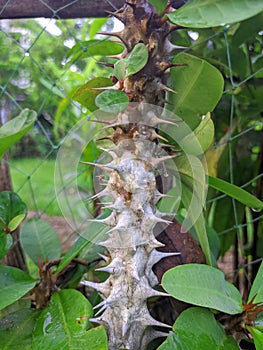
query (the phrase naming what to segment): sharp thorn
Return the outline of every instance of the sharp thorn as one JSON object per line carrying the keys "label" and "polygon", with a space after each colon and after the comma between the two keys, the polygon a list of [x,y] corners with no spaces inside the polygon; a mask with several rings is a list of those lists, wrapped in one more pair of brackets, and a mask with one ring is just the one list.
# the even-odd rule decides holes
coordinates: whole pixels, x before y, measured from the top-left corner
{"label": "sharp thorn", "polygon": [[170,92],[174,94],[177,94],[177,92],[167,86],[163,84],[160,84],[160,87],[164,90],[168,92]]}
{"label": "sharp thorn", "polygon": [[121,17],[122,16],[117,13],[118,12],[107,11],[108,10],[104,11],[111,16],[115,17],[123,23],[125,24],[125,22],[123,18]]}
{"label": "sharp thorn", "polygon": [[103,62],[95,62],[98,64],[108,67],[114,68],[114,64],[113,63]]}
{"label": "sharp thorn", "polygon": [[89,321],[93,323],[101,324],[101,320],[98,318],[89,318]]}
{"label": "sharp thorn", "polygon": [[88,162],[81,161],[82,164],[90,165],[100,168],[104,170],[114,170],[119,171],[121,170],[120,167],[108,165],[109,164],[102,164],[98,163]]}
{"label": "sharp thorn", "polygon": [[119,90],[120,88],[120,84],[118,81],[115,85],[111,86],[96,88],[91,88],[89,89],[98,91],[102,90],[100,91],[109,90]]}

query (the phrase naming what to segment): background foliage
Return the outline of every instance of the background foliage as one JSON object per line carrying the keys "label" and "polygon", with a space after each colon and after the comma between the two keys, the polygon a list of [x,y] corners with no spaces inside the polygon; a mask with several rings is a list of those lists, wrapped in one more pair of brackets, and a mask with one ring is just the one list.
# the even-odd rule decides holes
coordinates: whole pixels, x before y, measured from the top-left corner
{"label": "background foliage", "polygon": [[[6,283],[9,299],[4,295],[0,299],[8,303],[2,307],[15,303],[2,311],[0,326],[3,335],[0,339],[4,350],[17,345],[17,334],[21,334],[21,343],[30,350],[32,340],[35,349],[42,346],[40,341],[46,328],[47,314],[56,317],[59,329],[52,323],[48,329],[50,343],[55,333],[59,332],[58,343],[52,348],[62,348],[66,333],[77,347],[83,342],[94,343],[94,349],[105,349],[106,336],[103,328],[92,328],[84,336],[83,331],[91,326],[88,320],[92,315],[90,303],[79,292],[69,289],[53,294],[49,305],[40,315],[40,310],[30,310],[30,300],[17,301],[36,285],[36,277],[47,281],[46,261],[58,260],[54,266],[58,266],[55,283],[50,277],[49,285],[51,292],[54,286],[76,288],[85,271],[94,274],[88,263],[97,257],[86,239],[80,236],[61,261],[61,246],[53,229],[40,219],[43,214],[60,215],[60,211],[56,202],[53,181],[54,158],[63,139],[72,126],[94,108],[96,95],[90,87],[109,85],[110,67],[115,60],[107,59],[109,68],[98,64],[102,56],[113,50],[112,54],[118,53],[118,44],[108,45],[97,32],[102,28],[108,32],[117,24],[112,20],[103,19],[87,20],[48,21],[32,20],[1,21],[0,26],[1,64],[1,115],[2,123],[17,116],[25,107],[37,111],[38,120],[27,135],[11,149],[8,163],[11,170],[13,186],[29,209],[38,213],[39,218],[22,224],[21,242],[26,255],[29,277],[22,276],[22,271],[9,267],[1,266],[0,274],[4,281],[8,269],[12,269],[12,277]],[[262,51],[263,43],[262,12],[258,14],[257,1],[244,13],[240,11],[240,18],[234,17],[222,1],[222,10],[231,18],[225,23],[210,9],[208,0],[204,9],[197,12],[201,1],[195,0],[188,7],[188,14],[196,25],[173,33],[171,38],[175,44],[184,46],[172,60],[175,63],[189,64],[190,69],[171,68],[171,85],[179,94],[169,94],[167,102],[180,105],[180,111],[190,126],[200,137],[201,143],[212,135],[211,124],[195,131],[202,119],[203,110],[213,110],[211,117],[215,127],[214,141],[204,144],[209,175],[225,180],[242,188],[262,200],[263,189],[263,99],[263,62]],[[211,180],[206,203],[205,217],[210,246],[215,260],[226,254],[234,259],[227,276],[242,292],[243,299],[249,302],[256,293],[248,294],[263,255],[263,216],[259,210],[234,199],[218,190],[218,183],[213,185]],[[224,333],[209,310],[200,307],[189,309],[178,318],[173,328],[177,335],[171,333],[162,349],[188,346],[189,332],[182,324],[191,324],[191,328],[196,328],[188,321],[200,317],[215,325],[206,331],[211,340],[219,336],[219,343],[230,349],[236,349],[236,345]],[[86,197],[94,192],[91,173],[80,167],[78,185]],[[180,101],[180,92],[185,89],[185,81],[190,81],[201,59],[204,65],[184,101]],[[99,151],[92,142],[85,156],[87,161],[99,158]],[[66,313],[67,304],[78,300],[79,309],[72,316]],[[176,18],[177,24],[190,26],[185,21],[183,10],[179,10]],[[237,309],[241,307],[241,295],[234,292],[232,303]],[[0,249],[3,257],[12,245],[8,238]],[[11,294],[20,278],[25,282],[16,294]],[[262,341],[262,333],[252,329],[257,344]],[[189,302],[202,307],[212,307],[197,299]],[[259,276],[252,287],[261,295],[262,289],[258,284]],[[94,293],[89,295],[91,303],[97,303],[98,295]],[[86,265],[74,263],[75,257],[86,261]],[[215,71],[211,73],[210,64],[220,71],[224,79]],[[203,97],[203,92],[210,89],[214,92]],[[196,271],[195,276],[202,278],[204,272]],[[171,294],[180,299],[177,291],[169,290]],[[257,321],[260,329],[262,322],[262,312]],[[234,23],[245,16],[251,17],[239,23]],[[14,328],[10,329],[9,322],[15,319]],[[213,279],[215,275],[208,270],[207,275]],[[120,67],[116,74],[122,74],[124,67]],[[191,340],[192,347],[194,337],[199,338],[195,331]],[[41,308],[46,306],[47,300],[42,300]],[[224,311],[221,306],[216,305],[215,310]],[[130,74],[131,65],[126,68],[126,74]],[[197,104],[205,99],[207,106]],[[95,339],[102,339],[102,344],[96,344]],[[248,2],[240,0],[240,8]],[[179,214],[186,215],[182,207]],[[103,280],[102,274],[94,277]],[[34,236],[34,248],[30,245]],[[70,268],[63,270],[67,265],[70,261]],[[201,347],[197,340],[196,350]],[[74,320],[83,316],[78,323]],[[221,97],[220,86],[224,91]],[[17,218],[17,212],[11,218]],[[70,319],[64,322],[64,316]],[[64,272],[63,278],[58,274]],[[163,10],[160,4],[159,13]]]}

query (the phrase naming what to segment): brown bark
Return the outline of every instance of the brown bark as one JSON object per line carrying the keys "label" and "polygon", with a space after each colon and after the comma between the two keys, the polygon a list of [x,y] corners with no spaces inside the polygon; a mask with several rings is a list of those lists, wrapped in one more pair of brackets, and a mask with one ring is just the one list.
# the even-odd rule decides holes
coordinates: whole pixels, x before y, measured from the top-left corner
{"label": "brown bark", "polygon": [[59,18],[63,19],[70,18],[97,17],[107,17],[106,11],[114,11],[115,8],[120,8],[124,4],[124,0],[96,1],[92,0],[80,0],[75,2],[71,0],[45,0],[43,3],[38,0],[29,0],[25,1],[17,0],[11,0],[7,2],[6,0],[0,0],[0,19],[25,18],[34,18],[38,17],[55,18]]}
{"label": "brown bark", "polygon": [[[8,156],[5,154],[0,162],[0,192],[5,191],[10,191],[12,190],[12,186],[10,174],[9,167],[7,161]],[[1,127],[1,122],[0,125]]]}

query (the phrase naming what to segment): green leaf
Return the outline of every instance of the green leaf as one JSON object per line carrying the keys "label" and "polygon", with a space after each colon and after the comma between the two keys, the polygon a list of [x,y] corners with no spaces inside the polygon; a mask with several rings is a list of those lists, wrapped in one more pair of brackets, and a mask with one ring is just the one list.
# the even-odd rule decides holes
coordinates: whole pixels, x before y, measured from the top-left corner
{"label": "green leaf", "polygon": [[[88,348],[88,349],[101,350],[107,349],[107,342],[105,332],[102,327],[92,332],[86,332],[89,325],[89,319],[93,314],[92,306],[86,298],[79,292],[75,290],[67,289],[55,293],[52,297],[49,305],[41,314],[37,322],[33,335],[33,350],[56,350],[67,349],[72,350]],[[99,337],[95,340],[95,336]]]}
{"label": "green leaf", "polygon": [[0,331],[1,335],[0,340],[0,348],[3,350],[17,349],[30,350],[32,349],[32,333],[37,319],[39,315],[39,311],[31,309],[21,309],[8,315],[0,320]]}
{"label": "green leaf", "polygon": [[33,261],[37,266],[40,260],[40,262],[44,261],[45,262],[54,260],[59,258],[61,254],[61,245],[57,235],[53,228],[46,221],[39,219],[31,219],[24,224],[21,229],[20,234],[20,240],[22,247],[26,253]]}
{"label": "green leaf", "polygon": [[186,348],[186,349],[197,350],[203,349],[224,350],[238,350],[239,348],[233,337],[226,335],[222,326],[216,321],[212,312],[206,309],[196,307],[190,308],[181,313],[174,324],[173,329]]}
{"label": "green leaf", "polygon": [[166,272],[163,277],[162,281],[162,285],[165,290],[175,298],[188,303],[218,310],[230,314],[237,314],[243,312],[241,295],[237,289],[231,284],[225,280],[223,272],[211,266],[195,264],[187,264],[178,266]]}
{"label": "green leaf", "polygon": [[122,44],[114,42],[107,40],[97,40],[93,39],[95,40],[91,40],[78,43],[72,47],[67,54],[67,58],[71,57],[72,55],[72,59],[70,60],[70,64],[78,59],[79,59],[96,56],[115,55],[119,54],[124,50],[124,46]]}
{"label": "green leaf", "polygon": [[186,2],[188,3],[173,13],[168,14],[169,19],[175,24],[192,28],[207,28],[239,22],[255,15],[263,11],[263,4],[261,0],[194,0]]}
{"label": "green leaf", "polygon": [[112,113],[118,113],[124,110],[128,106],[129,100],[128,96],[122,91],[118,90],[108,90],[104,91],[96,97],[95,102],[96,104],[102,111]]}
{"label": "green leaf", "polygon": [[208,238],[206,230],[205,221],[203,214],[203,209],[205,202],[206,186],[205,182],[206,178],[205,170],[201,162],[197,157],[190,155],[186,156],[184,155],[175,159],[174,163],[176,164],[177,173],[174,172],[174,167],[168,169],[175,177],[177,187],[181,189],[181,200],[187,212],[187,216],[182,224],[185,228],[187,230],[194,226],[198,239],[208,264],[212,265],[212,260]]}
{"label": "green leaf", "polygon": [[13,144],[23,137],[24,134],[28,132],[28,131],[34,124],[36,120],[37,116],[36,112],[28,109],[24,109],[17,117],[4,124],[0,129],[0,159],[1,159],[6,150],[10,148]]}
{"label": "green leaf", "polygon": [[0,282],[1,280],[0,289],[0,309],[2,309],[9,305],[13,303],[22,297],[34,287],[37,282],[20,269],[8,266],[0,266]]}
{"label": "green leaf", "polygon": [[54,84],[54,83],[47,79],[45,79],[42,77],[40,77],[39,80],[44,87],[51,93],[61,98],[61,99],[65,98],[65,95],[59,87]]}
{"label": "green leaf", "polygon": [[254,342],[256,349],[257,350],[262,350],[263,338],[263,332],[253,327],[247,327],[247,328],[249,331],[253,336]]}
{"label": "green leaf", "polygon": [[220,245],[220,241],[218,233],[211,227],[206,225],[206,231],[208,236],[209,244],[211,251],[215,259],[215,261],[217,260],[220,254],[220,250],[221,246]]}
{"label": "green leaf", "polygon": [[247,77],[247,56],[242,48],[237,47],[232,44],[229,48],[229,54],[231,58],[231,73],[230,69],[227,56],[226,55],[225,48],[221,47],[217,49],[212,50],[206,55],[206,59],[215,66],[219,67],[224,76],[228,76],[231,74],[236,77],[243,78]]}
{"label": "green leaf", "polygon": [[108,350],[108,342],[107,335],[105,329],[101,326],[94,328],[89,330],[87,333],[87,338],[88,350]]}
{"label": "green leaf", "polygon": [[178,336],[174,333],[173,332],[169,332],[169,334],[165,342],[160,346],[159,346],[157,350],[189,350],[182,342]]}
{"label": "green leaf", "polygon": [[245,42],[249,41],[250,40],[254,41],[256,34],[262,30],[263,12],[260,13],[260,14],[241,23],[233,36],[232,41],[232,45],[234,45],[238,46]]}
{"label": "green leaf", "polygon": [[62,258],[62,259],[56,271],[56,274],[60,273],[81,251],[89,244],[91,244],[91,242],[80,236],[75,242],[72,247],[68,250]]}
{"label": "green leaf", "polygon": [[134,74],[140,71],[146,64],[148,60],[148,51],[147,47],[143,44],[142,43],[138,43],[138,45],[137,43],[130,54],[129,54],[127,62],[126,72],[126,76],[129,76]]}
{"label": "green leaf", "polygon": [[123,59],[122,59],[116,62],[114,66],[113,76],[114,76],[120,81],[125,79],[126,75],[126,70],[128,62],[127,58]]}
{"label": "green leaf", "polygon": [[16,312],[19,310],[23,309],[27,309],[31,307],[31,302],[29,299],[25,298],[21,298],[12,304],[6,307],[0,311],[0,318],[6,317],[7,316],[11,313]]}
{"label": "green leaf", "polygon": [[[210,113],[207,113],[202,119],[199,125],[193,130],[193,134],[189,134],[184,137],[180,142],[180,145],[184,150],[187,154],[199,155],[202,152],[206,151],[212,143],[214,138],[214,126]],[[198,141],[200,145],[200,149],[196,147],[196,142]]]}
{"label": "green leaf", "polygon": [[220,99],[223,91],[224,81],[220,72],[213,66],[204,60],[194,56],[185,53],[181,53],[174,57],[172,62],[178,64],[183,64],[186,66],[172,68],[168,83],[171,88],[177,92],[176,94],[168,92],[167,97],[168,103],[165,107],[177,115],[190,126],[190,128],[195,129],[202,120],[202,116],[213,110]]}
{"label": "green leaf", "polygon": [[208,178],[208,184],[215,189],[216,189],[228,195],[237,200],[243,204],[254,209],[258,210],[262,210],[263,208],[263,202],[258,199],[246,191],[239,187],[233,184],[227,182],[221,179],[210,176]]}
{"label": "green leaf", "polygon": [[213,313],[205,309],[196,307],[194,308],[190,308],[182,312],[176,320],[173,326],[174,333],[170,332],[166,341],[157,349],[160,350],[198,350],[202,349],[225,350],[238,350],[239,348],[232,336],[227,336],[224,331],[222,326],[215,319]]}
{"label": "green leaf", "polygon": [[263,302],[263,282],[262,284],[263,278],[263,261],[262,261],[259,269],[251,287],[250,294],[249,292],[248,302],[250,302],[253,297],[256,296],[254,300],[254,303],[261,302]]}
{"label": "green leaf", "polygon": [[2,259],[8,252],[11,248],[13,244],[13,239],[11,235],[3,232],[1,233],[0,234],[0,259]]}
{"label": "green leaf", "polygon": [[73,95],[72,98],[86,107],[92,112],[99,108],[95,105],[95,98],[103,91],[99,90],[95,90],[94,88],[100,88],[112,86],[114,85],[112,81],[108,78],[98,77],[100,78],[96,78],[92,79],[83,85],[78,88]]}
{"label": "green leaf", "polygon": [[13,192],[9,191],[4,191],[0,193],[0,231],[10,232],[14,231],[26,216],[27,214],[27,209],[25,204],[17,194]]}
{"label": "green leaf", "polygon": [[167,5],[167,0],[148,0],[148,2],[152,5],[153,5],[156,10],[158,14],[161,14],[165,9]]}
{"label": "green leaf", "polygon": [[94,37],[97,33],[102,27],[103,25],[107,23],[108,19],[109,18],[94,18],[91,25],[90,24],[89,33],[89,38],[91,39],[95,38]]}
{"label": "green leaf", "polygon": [[18,215],[12,219],[9,223],[9,225],[8,225],[11,232],[13,232],[19,225],[24,219],[25,218],[25,214],[23,212],[22,214]]}
{"label": "green leaf", "polygon": [[131,53],[125,58],[115,63],[114,68],[113,75],[119,80],[124,80],[125,77],[132,75],[140,71],[146,64],[148,60],[148,51],[147,47],[143,44],[141,43],[137,43],[139,44],[136,44]]}
{"label": "green leaf", "polygon": [[[206,229],[205,220],[203,213],[194,221],[193,226],[195,230],[198,240],[199,243],[206,258],[206,260],[207,264],[212,265],[213,263],[208,237]],[[191,212],[189,215],[190,215],[191,218]]]}
{"label": "green leaf", "polygon": [[238,202],[236,204],[237,217],[237,221],[236,221],[233,210],[233,205],[232,198],[226,197],[216,201],[213,205],[213,213],[214,211],[213,220],[213,225],[214,229],[218,232],[226,231],[226,233],[220,235],[220,255],[223,256],[227,251],[234,243],[236,235],[236,227],[235,229],[236,222],[241,222],[244,217],[245,213],[245,209],[244,205],[243,205]]}

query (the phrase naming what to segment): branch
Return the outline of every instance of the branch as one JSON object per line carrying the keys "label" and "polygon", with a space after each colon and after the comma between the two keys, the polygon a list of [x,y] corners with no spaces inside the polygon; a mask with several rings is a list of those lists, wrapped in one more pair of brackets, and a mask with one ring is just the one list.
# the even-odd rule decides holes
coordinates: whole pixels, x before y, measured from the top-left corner
{"label": "branch", "polygon": [[114,11],[115,8],[120,8],[124,4],[124,0],[112,0],[108,1],[104,0],[81,0],[77,1],[67,0],[47,0],[43,1],[37,0],[12,0],[8,1],[4,0],[0,0],[0,19],[29,18],[43,17],[50,18],[66,19],[69,18],[98,17],[107,17],[106,11]]}

